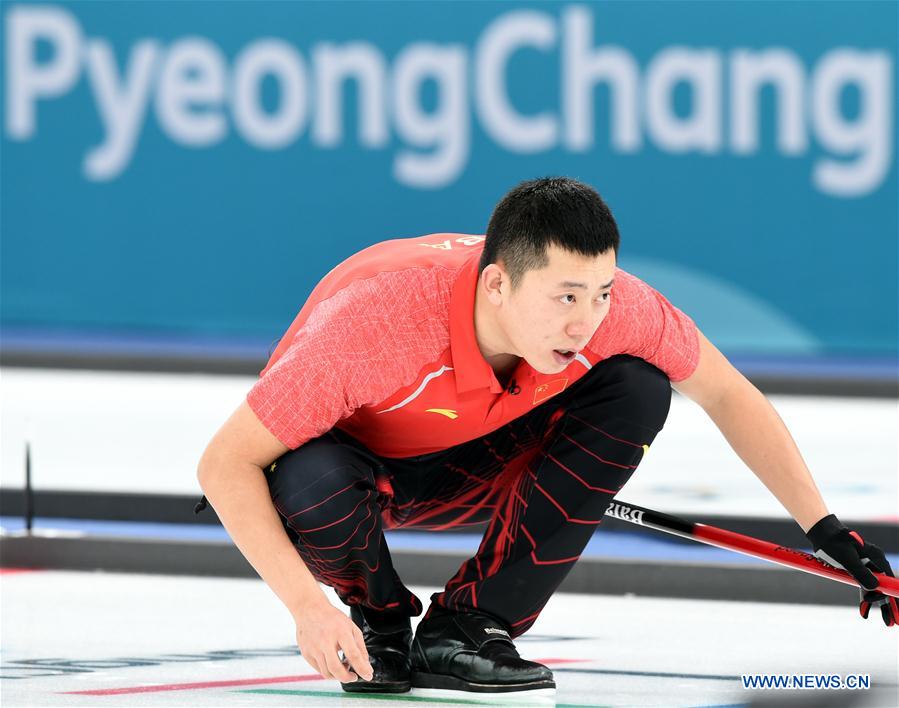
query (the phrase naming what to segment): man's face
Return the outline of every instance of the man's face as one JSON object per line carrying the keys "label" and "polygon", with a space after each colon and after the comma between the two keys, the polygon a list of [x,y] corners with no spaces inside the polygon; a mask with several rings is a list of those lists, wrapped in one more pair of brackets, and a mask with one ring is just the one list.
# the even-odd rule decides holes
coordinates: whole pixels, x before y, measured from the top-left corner
{"label": "man's face", "polygon": [[526,271],[514,292],[504,287],[503,303],[496,314],[511,353],[524,358],[532,368],[543,374],[560,373],[587,344],[609,311],[612,282],[615,274],[616,258],[613,249],[594,257],[587,257],[569,252],[552,245],[546,252],[550,263],[542,269]]}

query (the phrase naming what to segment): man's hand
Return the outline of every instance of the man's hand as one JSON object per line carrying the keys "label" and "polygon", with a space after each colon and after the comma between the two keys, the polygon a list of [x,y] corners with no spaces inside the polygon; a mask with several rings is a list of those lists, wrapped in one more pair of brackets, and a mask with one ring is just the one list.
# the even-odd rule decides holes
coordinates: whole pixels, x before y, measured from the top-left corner
{"label": "man's hand", "polygon": [[896,599],[877,591],[878,581],[871,571],[883,573],[892,577],[893,571],[882,550],[874,545],[865,543],[860,534],[847,528],[832,514],[821,519],[807,531],[807,536],[812,543],[817,556],[834,566],[843,568],[855,578],[861,586],[860,613],[863,618],[867,619],[871,606],[879,607],[883,620],[887,627],[899,624],[899,610]]}
{"label": "man's hand", "polygon": [[[362,633],[349,617],[324,599],[306,608],[301,616],[296,619],[296,641],[302,655],[325,679],[335,679],[345,683],[351,683],[357,679],[357,675],[366,680],[371,680],[373,672],[368,656]],[[344,664],[338,654],[342,650],[353,672]]]}

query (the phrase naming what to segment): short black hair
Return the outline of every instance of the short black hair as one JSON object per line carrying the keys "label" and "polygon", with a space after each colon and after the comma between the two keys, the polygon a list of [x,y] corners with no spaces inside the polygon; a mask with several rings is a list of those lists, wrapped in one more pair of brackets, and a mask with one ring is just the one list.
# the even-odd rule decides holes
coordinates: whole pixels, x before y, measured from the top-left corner
{"label": "short black hair", "polygon": [[519,284],[525,272],[548,265],[547,247],[555,245],[567,251],[586,256],[597,256],[611,249],[617,254],[619,246],[619,231],[611,211],[595,189],[586,184],[567,177],[546,177],[520,183],[506,194],[495,207],[487,229],[484,248],[480,261],[480,272],[491,263],[501,262],[509,274],[513,290]]}

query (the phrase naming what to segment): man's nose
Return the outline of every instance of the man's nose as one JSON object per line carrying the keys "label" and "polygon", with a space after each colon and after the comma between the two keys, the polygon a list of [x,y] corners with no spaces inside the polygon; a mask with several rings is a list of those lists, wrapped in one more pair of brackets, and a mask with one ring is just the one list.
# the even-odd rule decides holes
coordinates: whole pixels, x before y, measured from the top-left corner
{"label": "man's nose", "polygon": [[600,322],[600,318],[591,310],[589,311],[580,311],[575,318],[570,321],[566,328],[566,334],[578,343],[585,343],[594,333]]}
{"label": "man's nose", "polygon": [[588,335],[592,334],[592,325],[591,318],[587,316],[579,316],[579,317],[569,322],[566,328],[566,334],[573,339],[579,341],[585,339]]}

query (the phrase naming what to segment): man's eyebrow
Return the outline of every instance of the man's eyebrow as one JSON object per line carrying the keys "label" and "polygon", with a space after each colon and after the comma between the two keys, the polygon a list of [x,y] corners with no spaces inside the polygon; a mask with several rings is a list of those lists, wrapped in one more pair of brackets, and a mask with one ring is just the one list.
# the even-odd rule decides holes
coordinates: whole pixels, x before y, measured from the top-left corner
{"label": "man's eyebrow", "polygon": [[[577,288],[587,290],[587,285],[583,283],[570,281],[564,281],[558,284],[558,288]],[[600,289],[606,289],[612,286],[614,282],[614,278],[605,284],[600,286]]]}

